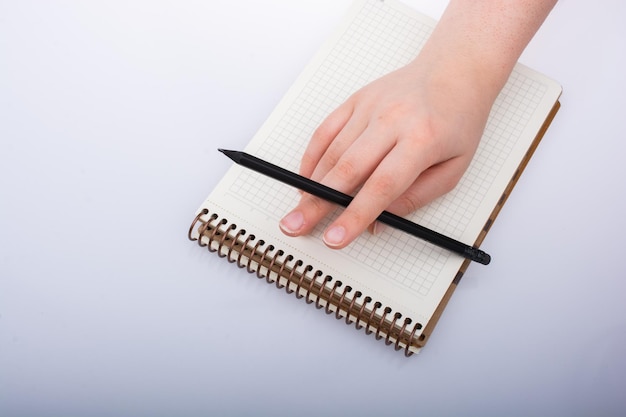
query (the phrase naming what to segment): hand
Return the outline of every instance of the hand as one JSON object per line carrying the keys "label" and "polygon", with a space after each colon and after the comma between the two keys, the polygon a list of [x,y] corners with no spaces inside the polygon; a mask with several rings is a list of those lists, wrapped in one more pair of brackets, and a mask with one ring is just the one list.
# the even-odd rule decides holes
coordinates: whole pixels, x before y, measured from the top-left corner
{"label": "hand", "polygon": [[[371,83],[356,93],[326,118],[314,134],[303,156],[301,163],[300,174],[348,194],[359,190],[350,206],[329,226],[324,235],[324,241],[330,248],[343,248],[373,223],[376,217],[385,209],[399,215],[407,215],[454,188],[469,164],[479,141],[493,100],[491,96],[484,99],[473,80],[448,70],[444,72],[432,65],[423,65],[419,59],[412,63]],[[281,221],[280,226],[285,235],[296,236],[309,233],[323,217],[334,208],[333,204],[305,193],[296,208]]]}
{"label": "hand", "polygon": [[[488,0],[474,1],[452,0],[417,58],[406,66],[371,83],[356,93],[330,115],[315,132],[302,158],[300,173],[349,195],[358,190],[352,202],[325,231],[324,240],[330,248],[343,248],[369,227],[383,210],[405,215],[441,196],[455,186],[468,166],[480,139],[491,107],[521,53],[552,8],[557,0]],[[279,224],[283,232],[291,236],[307,235],[332,209],[334,205],[304,193],[300,202]]]}

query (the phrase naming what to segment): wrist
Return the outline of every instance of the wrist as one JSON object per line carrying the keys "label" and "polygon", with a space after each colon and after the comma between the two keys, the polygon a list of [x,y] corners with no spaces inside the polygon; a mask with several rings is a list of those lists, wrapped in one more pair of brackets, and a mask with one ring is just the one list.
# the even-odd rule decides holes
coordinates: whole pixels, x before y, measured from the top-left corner
{"label": "wrist", "polygon": [[439,97],[449,100],[454,107],[486,117],[491,109],[492,105],[507,79],[510,72],[506,69],[502,69],[486,67],[484,62],[475,59],[471,55],[455,53],[441,53],[426,49],[421,52],[411,63],[407,65],[407,69],[425,85],[429,86],[431,90]]}

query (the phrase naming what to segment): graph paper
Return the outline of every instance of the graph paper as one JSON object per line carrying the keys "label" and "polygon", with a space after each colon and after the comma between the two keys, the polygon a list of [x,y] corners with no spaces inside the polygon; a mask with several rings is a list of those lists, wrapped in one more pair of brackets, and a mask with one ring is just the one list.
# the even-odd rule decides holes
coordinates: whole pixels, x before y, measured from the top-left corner
{"label": "graph paper", "polygon": [[[288,238],[278,231],[278,221],[298,203],[299,195],[297,191],[276,181],[239,167],[232,167],[204,205],[216,205],[276,246],[331,274],[399,309],[404,309],[419,317],[429,318],[463,262],[461,257],[402,232],[389,228],[384,233],[374,236],[365,233],[343,250],[330,250],[321,241],[322,232],[341,209],[330,215],[308,237]],[[300,159],[313,133],[325,117],[359,89],[379,77],[406,64],[416,57],[435,25],[434,21],[395,1],[362,0],[356,2],[342,25],[314,58],[246,148],[248,152],[297,173]],[[471,164],[455,189],[407,218],[413,221],[468,244],[474,243],[560,93],[560,86],[546,77],[518,64],[495,102],[479,146]]]}

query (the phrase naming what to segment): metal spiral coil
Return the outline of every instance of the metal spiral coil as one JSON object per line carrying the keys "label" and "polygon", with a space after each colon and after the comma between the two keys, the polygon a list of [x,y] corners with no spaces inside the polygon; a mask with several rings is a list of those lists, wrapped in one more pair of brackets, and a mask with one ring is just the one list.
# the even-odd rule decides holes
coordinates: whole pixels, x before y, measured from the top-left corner
{"label": "metal spiral coil", "polygon": [[384,339],[386,345],[393,344],[396,351],[404,348],[406,357],[412,355],[411,346],[417,346],[416,332],[423,327],[420,323],[415,323],[409,335],[408,329],[413,322],[409,317],[402,319],[402,314],[396,311],[391,319],[386,318],[392,313],[392,309],[357,290],[328,275],[299,259],[270,244],[223,218],[205,208],[198,213],[191,224],[188,233],[189,240],[197,242],[200,247],[204,247],[251,273],[280,289],[284,288],[288,294],[294,293],[297,298],[304,298],[307,304],[314,304],[317,309],[323,309],[328,314],[334,313],[336,319],[344,319],[347,325],[353,324],[357,330],[365,327],[365,334],[373,333],[377,340]]}

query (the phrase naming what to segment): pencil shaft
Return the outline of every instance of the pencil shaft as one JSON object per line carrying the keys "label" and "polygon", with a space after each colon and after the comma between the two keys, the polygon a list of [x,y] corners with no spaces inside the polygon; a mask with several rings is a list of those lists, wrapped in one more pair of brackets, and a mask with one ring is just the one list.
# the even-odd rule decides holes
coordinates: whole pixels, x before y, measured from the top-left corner
{"label": "pencil shaft", "polygon": [[[353,198],[346,194],[275,165],[249,154],[243,152],[219,149],[223,153],[238,164],[289,185],[328,201],[346,207],[352,202]],[[381,222],[438,246],[456,253],[466,258],[487,265],[490,261],[490,256],[485,252],[444,235],[389,212],[383,211],[376,219]]]}

